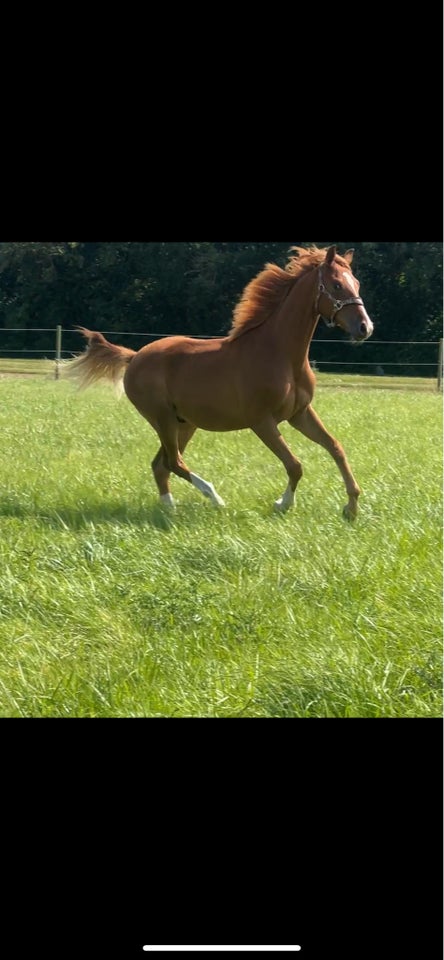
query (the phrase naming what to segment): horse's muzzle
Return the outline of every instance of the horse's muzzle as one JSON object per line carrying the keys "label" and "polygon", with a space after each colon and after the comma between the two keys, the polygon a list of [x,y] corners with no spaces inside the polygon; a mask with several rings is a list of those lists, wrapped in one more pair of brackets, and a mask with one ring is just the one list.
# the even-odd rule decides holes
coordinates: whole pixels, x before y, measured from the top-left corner
{"label": "horse's muzzle", "polygon": [[350,334],[353,341],[361,343],[371,337],[374,331],[374,325],[364,309],[361,309],[353,324],[350,325]]}
{"label": "horse's muzzle", "polygon": [[374,328],[373,322],[369,319],[367,320],[363,320],[360,325],[359,331],[362,338],[366,340],[373,334]]}

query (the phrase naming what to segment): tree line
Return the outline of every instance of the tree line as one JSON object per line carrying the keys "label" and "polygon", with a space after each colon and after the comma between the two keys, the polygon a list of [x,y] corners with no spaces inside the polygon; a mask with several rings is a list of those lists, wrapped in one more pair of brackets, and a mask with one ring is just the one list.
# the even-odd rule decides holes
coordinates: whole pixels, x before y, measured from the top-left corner
{"label": "tree line", "polygon": [[[31,328],[55,328],[59,323],[67,331],[78,325],[114,332],[115,338],[128,331],[141,335],[130,341],[121,336],[119,341],[137,348],[147,341],[147,335],[178,333],[205,336],[222,336],[229,330],[233,309],[247,283],[270,261],[284,266],[291,245],[306,246],[308,242],[293,241],[282,243],[224,242],[0,243],[0,352],[31,349],[30,338],[19,332]],[[386,341],[408,341],[405,345],[383,348],[385,362],[417,363],[418,369],[403,372],[421,372],[419,365],[436,359],[428,347],[412,346],[412,341],[437,341],[442,335],[442,243],[350,242],[337,242],[339,252],[355,247],[354,273],[361,280],[361,293],[375,325],[374,339]],[[330,343],[339,336],[319,324],[311,354],[321,363],[339,364],[352,358],[349,347]],[[32,335],[32,348],[49,351],[54,345],[53,335],[41,332]],[[78,335],[64,335],[65,350],[81,350]],[[376,357],[376,346],[371,356],[366,345],[366,358]],[[327,246],[329,242],[315,242],[319,246]]]}

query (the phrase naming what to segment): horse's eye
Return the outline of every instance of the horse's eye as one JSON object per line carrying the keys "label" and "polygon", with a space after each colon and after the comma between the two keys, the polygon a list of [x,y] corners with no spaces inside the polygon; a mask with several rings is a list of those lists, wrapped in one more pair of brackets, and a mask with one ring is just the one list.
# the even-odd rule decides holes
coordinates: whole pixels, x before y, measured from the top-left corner
{"label": "horse's eye", "polygon": [[338,291],[340,291],[342,289],[342,285],[341,284],[336,282],[335,284],[334,282],[334,289]]}

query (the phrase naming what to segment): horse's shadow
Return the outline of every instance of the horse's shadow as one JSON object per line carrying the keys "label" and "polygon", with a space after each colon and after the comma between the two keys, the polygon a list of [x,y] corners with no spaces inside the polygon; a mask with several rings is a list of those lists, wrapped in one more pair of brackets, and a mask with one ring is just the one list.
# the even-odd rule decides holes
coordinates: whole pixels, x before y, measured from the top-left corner
{"label": "horse's shadow", "polygon": [[41,522],[44,526],[56,529],[80,530],[103,524],[124,525],[140,527],[150,526],[168,532],[178,524],[192,525],[196,518],[196,509],[193,504],[190,509],[183,509],[175,513],[157,504],[135,505],[120,501],[105,501],[98,503],[83,504],[75,507],[60,504],[49,507],[23,503],[11,500],[0,500],[0,518],[16,518],[24,521],[32,519]]}

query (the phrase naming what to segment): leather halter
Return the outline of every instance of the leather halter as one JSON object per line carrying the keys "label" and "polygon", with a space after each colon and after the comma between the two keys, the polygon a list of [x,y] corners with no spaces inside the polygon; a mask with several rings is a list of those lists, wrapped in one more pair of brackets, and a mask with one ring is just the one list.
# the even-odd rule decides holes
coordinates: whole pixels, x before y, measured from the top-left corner
{"label": "leather halter", "polygon": [[[334,298],[327,289],[324,282],[322,272],[322,266],[319,269],[319,282],[318,295],[315,310],[317,316],[321,316],[327,326],[331,328],[336,325],[336,316],[343,307],[353,304],[365,306],[361,298],[350,298],[342,301]],[[319,302],[322,295],[325,295],[333,304],[333,312],[331,317],[327,318],[322,315],[319,310]]]}

